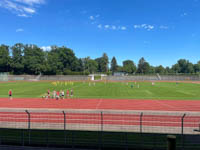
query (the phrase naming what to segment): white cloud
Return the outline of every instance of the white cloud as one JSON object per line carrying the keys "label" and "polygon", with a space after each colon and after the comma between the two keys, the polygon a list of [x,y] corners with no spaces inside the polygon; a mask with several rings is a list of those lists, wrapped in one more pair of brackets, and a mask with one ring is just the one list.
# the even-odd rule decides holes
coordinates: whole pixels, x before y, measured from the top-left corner
{"label": "white cloud", "polygon": [[97,26],[100,30],[102,27],[102,25],[100,24]]}
{"label": "white cloud", "polygon": [[89,16],[90,22],[91,20],[93,25],[94,24],[98,23],[98,19],[100,16],[98,13],[97,15],[93,15]]}
{"label": "white cloud", "polygon": [[16,16],[23,17],[28,17],[28,15],[24,14],[19,14]]}
{"label": "white cloud", "polygon": [[146,29],[149,30],[149,31],[154,29],[154,26],[152,25],[148,25]]}
{"label": "white cloud", "polygon": [[185,12],[183,13],[179,16],[184,17],[189,16],[187,15],[189,14]]}
{"label": "white cloud", "polygon": [[16,29],[16,32],[23,32],[25,30],[21,28],[18,29]]}
{"label": "white cloud", "polygon": [[107,29],[111,26],[109,25],[105,25],[104,28]]}
{"label": "white cloud", "polygon": [[126,30],[127,29],[124,25],[123,27],[122,25],[121,30]]}
{"label": "white cloud", "polygon": [[141,27],[142,28],[146,28],[148,26],[146,24],[142,24]]}
{"label": "white cloud", "polygon": [[46,1],[42,0],[15,0],[16,2],[23,3],[28,5],[41,4],[42,4]]}
{"label": "white cloud", "polygon": [[50,51],[51,50],[51,46],[43,46],[39,48],[43,49],[45,51]]}
{"label": "white cloud", "polygon": [[0,0],[0,7],[1,7],[8,10],[13,13],[20,17],[29,17],[36,13],[36,8],[38,8],[37,6],[44,3],[46,1],[44,0]]}
{"label": "white cloud", "polygon": [[169,27],[167,26],[162,25],[158,28],[165,30],[169,29]]}
{"label": "white cloud", "polygon": [[35,13],[35,10],[31,8],[23,7],[25,8],[23,8],[25,12],[32,14]]}
{"label": "white cloud", "polygon": [[106,24],[106,25],[99,24],[98,26],[97,24],[97,28],[102,29],[102,28],[106,30],[127,30],[127,27],[125,26],[119,26]]}
{"label": "white cloud", "polygon": [[116,30],[118,28],[114,25],[113,24],[111,28],[114,30]]}
{"label": "white cloud", "polygon": [[95,19],[94,16],[90,16],[89,18],[90,20],[94,20]]}
{"label": "white cloud", "polygon": [[134,27],[135,29],[140,28],[140,25],[134,25]]}
{"label": "white cloud", "polygon": [[152,25],[144,24],[140,24],[142,25],[135,25],[133,26],[135,30],[136,29],[145,29],[149,31],[154,29],[155,27]]}

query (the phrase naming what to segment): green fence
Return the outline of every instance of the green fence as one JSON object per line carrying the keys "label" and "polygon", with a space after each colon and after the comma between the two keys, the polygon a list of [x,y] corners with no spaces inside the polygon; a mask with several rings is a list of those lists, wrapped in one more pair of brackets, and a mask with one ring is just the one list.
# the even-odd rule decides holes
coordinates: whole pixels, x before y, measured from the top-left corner
{"label": "green fence", "polygon": [[[15,129],[0,129],[0,141],[1,145],[10,145],[25,146],[48,147],[59,147],[76,148],[99,149],[136,149],[155,150],[153,149],[160,150],[166,150],[167,146],[167,135],[165,134],[136,133],[126,132],[108,132],[86,131],[64,130],[37,130]],[[200,136],[198,135],[184,135],[184,140],[181,135],[176,135],[176,139],[177,139],[176,143],[177,150],[183,150],[181,149],[190,150],[196,150],[200,149],[200,142],[199,144]]]}

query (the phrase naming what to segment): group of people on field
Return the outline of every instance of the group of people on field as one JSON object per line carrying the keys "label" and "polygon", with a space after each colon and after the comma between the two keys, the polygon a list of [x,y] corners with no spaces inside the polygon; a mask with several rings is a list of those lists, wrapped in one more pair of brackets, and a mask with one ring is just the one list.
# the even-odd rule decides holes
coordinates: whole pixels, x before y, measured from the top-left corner
{"label": "group of people on field", "polygon": [[50,98],[58,100],[61,99],[68,98],[72,98],[73,96],[73,89],[69,90],[66,90],[66,96],[64,90],[59,90],[61,91],[57,90],[59,91],[53,90],[55,91],[50,92],[50,90],[47,90],[47,95],[42,97],[48,99]]}
{"label": "group of people on field", "polygon": [[[72,98],[73,96],[73,89],[69,90],[66,90],[66,97],[65,94],[64,90],[56,91],[55,89],[51,94],[50,90],[47,90],[47,95],[46,93],[43,97],[42,95],[42,98],[50,99],[49,98],[55,99],[59,100],[57,99]],[[11,88],[8,92],[9,99],[12,99],[12,94],[13,96]]]}

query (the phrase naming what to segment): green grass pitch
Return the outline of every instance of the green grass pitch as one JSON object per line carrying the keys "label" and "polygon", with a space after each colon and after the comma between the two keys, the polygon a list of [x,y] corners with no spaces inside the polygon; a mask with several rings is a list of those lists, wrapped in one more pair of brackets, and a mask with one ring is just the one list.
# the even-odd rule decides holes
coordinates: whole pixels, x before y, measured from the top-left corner
{"label": "green grass pitch", "polygon": [[49,88],[51,92],[54,90],[64,90],[64,91],[73,89],[75,98],[95,98],[116,99],[144,99],[175,100],[200,100],[200,84],[190,83],[181,83],[175,84],[177,83],[163,82],[155,82],[155,86],[150,82],[106,82],[108,83],[102,82],[95,82],[95,86],[93,82],[81,82],[59,81],[55,81],[51,82],[0,82],[0,98],[8,97],[8,92],[11,88],[13,92],[13,97],[20,98],[40,98],[46,93]]}

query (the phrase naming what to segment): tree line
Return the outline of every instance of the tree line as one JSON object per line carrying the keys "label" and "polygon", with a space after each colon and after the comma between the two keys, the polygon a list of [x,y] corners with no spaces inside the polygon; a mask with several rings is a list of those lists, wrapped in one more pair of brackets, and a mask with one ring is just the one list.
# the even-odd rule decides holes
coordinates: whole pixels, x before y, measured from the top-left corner
{"label": "tree line", "polygon": [[100,57],[95,59],[91,59],[90,57],[81,58],[77,58],[74,53],[72,49],[65,47],[51,46],[51,51],[45,51],[36,45],[30,44],[26,44],[18,43],[13,46],[0,45],[0,72],[9,72],[10,74],[14,74],[18,75],[25,74],[37,75],[41,73],[45,75],[86,75],[92,73],[103,73],[112,74],[115,72],[123,72],[129,74],[153,74],[157,73],[162,74],[187,73],[194,74],[192,73],[199,74],[200,72],[200,60],[195,64],[191,63],[189,60],[183,59],[178,60],[176,64],[172,65],[172,67],[164,67],[161,65],[157,66],[153,66],[142,57],[139,61],[137,66],[133,60],[124,60],[122,66],[118,65],[117,60],[114,56],[109,63],[108,55],[105,53]]}

